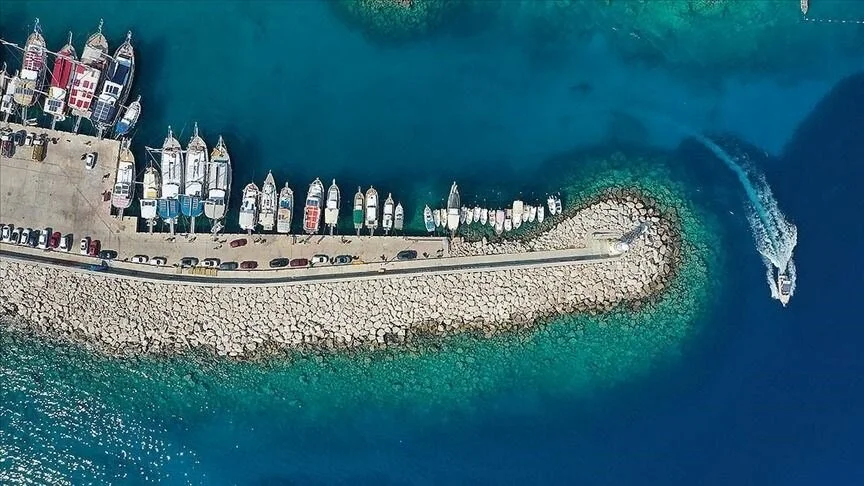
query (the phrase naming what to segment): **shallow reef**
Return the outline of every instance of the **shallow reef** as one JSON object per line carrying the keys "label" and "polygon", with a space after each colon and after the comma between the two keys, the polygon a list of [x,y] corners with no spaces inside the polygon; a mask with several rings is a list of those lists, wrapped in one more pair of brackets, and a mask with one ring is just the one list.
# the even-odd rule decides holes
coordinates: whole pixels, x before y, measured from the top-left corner
{"label": "shallow reef", "polygon": [[336,14],[349,24],[358,26],[366,36],[374,40],[394,42],[418,38],[432,33],[445,24],[448,17],[463,6],[462,2],[451,0],[335,0],[330,3]]}

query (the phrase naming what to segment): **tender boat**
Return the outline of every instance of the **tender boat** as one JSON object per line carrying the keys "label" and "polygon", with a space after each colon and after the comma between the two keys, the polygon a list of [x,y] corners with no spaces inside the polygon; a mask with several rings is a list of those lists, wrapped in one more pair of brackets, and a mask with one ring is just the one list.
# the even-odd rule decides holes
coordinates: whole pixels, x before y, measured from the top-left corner
{"label": "tender boat", "polygon": [[544,206],[540,205],[537,209],[537,213],[536,217],[538,222],[541,223],[544,221],[545,217],[545,211]]}
{"label": "tender boat", "polygon": [[277,190],[274,178],[271,170],[265,179],[259,195],[258,218],[258,223],[264,231],[272,231],[275,225],[277,198]]}
{"label": "tender boat", "polygon": [[505,211],[500,209],[495,212],[494,225],[495,233],[499,236],[504,230],[504,224],[506,219],[505,215]]}
{"label": "tender boat", "polygon": [[333,178],[331,185],[328,189],[324,217],[325,223],[330,229],[330,233],[332,234],[338,222],[338,217],[340,209],[340,191],[334,179]]}
{"label": "tender boat", "polygon": [[280,191],[278,203],[277,218],[276,228],[278,233],[287,234],[291,232],[291,225],[294,202],[293,191],[289,186],[287,181]]}
{"label": "tender boat", "polygon": [[87,41],[81,57],[81,62],[75,64],[69,93],[68,104],[73,115],[89,119],[95,94],[102,72],[105,68],[108,57],[108,42],[102,32],[103,23],[100,19],[98,31],[90,36]]}
{"label": "tender boat", "polygon": [[315,234],[319,231],[321,216],[321,212],[323,204],[324,190],[323,184],[318,177],[310,185],[308,191],[304,211],[304,231],[308,234]]}
{"label": "tender boat", "polygon": [[524,210],[524,205],[523,201],[519,200],[515,200],[513,203],[511,217],[513,229],[517,229],[521,227],[523,214]]}
{"label": "tender boat", "polygon": [[150,221],[156,220],[157,214],[157,201],[159,198],[160,179],[158,171],[151,165],[144,171],[142,196],[140,200],[140,212],[141,218]]}
{"label": "tender boat", "polygon": [[424,223],[426,230],[430,233],[434,232],[437,225],[435,221],[435,217],[433,216],[433,212],[427,203],[424,208],[423,214],[424,218]]}
{"label": "tender boat", "polygon": [[461,205],[461,201],[457,185],[454,181],[448,196],[447,209],[447,228],[454,234],[460,224],[460,215],[459,210]]}
{"label": "tender boat", "polygon": [[9,116],[13,114],[15,110],[14,93],[19,81],[17,72],[8,80],[5,91],[0,102],[0,112],[5,113],[4,120],[8,120]]}
{"label": "tender boat", "polygon": [[101,91],[92,109],[91,121],[101,134],[115,123],[120,105],[124,105],[129,94],[134,75],[135,61],[134,50],[131,44],[131,32],[127,32],[126,40],[115,52],[114,57],[109,61],[101,87]]}
{"label": "tender boat", "polygon": [[207,185],[206,192],[207,198],[204,203],[204,214],[214,222],[223,219],[226,213],[230,194],[230,187],[232,178],[230,157],[222,136],[220,135],[217,143],[210,155],[210,163],[207,169]]}
{"label": "tender boat", "polygon": [[377,191],[371,186],[367,191],[365,197],[365,225],[370,231],[370,235],[374,233],[374,231],[378,226],[378,212],[379,200]]}
{"label": "tender boat", "polygon": [[125,110],[121,118],[115,127],[115,136],[120,137],[130,132],[137,122],[141,111],[141,96],[139,95]]}
{"label": "tender boat", "polygon": [[173,135],[173,131],[169,125],[168,134],[165,140],[161,151],[162,187],[161,198],[158,202],[158,209],[160,218],[167,222],[174,222],[180,213],[179,200],[184,181],[183,173],[182,149],[179,142]]}
{"label": "tender boat", "polygon": [[547,204],[549,211],[550,216],[554,216],[556,214],[555,211],[556,206],[555,204],[555,200],[554,196],[550,195],[547,199]]}
{"label": "tender boat", "polygon": [[77,54],[72,42],[72,34],[70,31],[67,43],[58,53],[55,58],[54,66],[52,71],[48,95],[45,100],[43,112],[53,117],[52,125],[58,121],[63,121],[66,117],[66,103],[67,93],[71,83],[74,66],[77,61]]}
{"label": "tender boat", "polygon": [[47,62],[47,54],[46,45],[38,18],[37,18],[34,25],[33,32],[29,35],[23,51],[22,68],[18,75],[18,81],[14,93],[14,100],[17,105],[26,108],[35,105],[37,91],[41,90],[44,82]]}
{"label": "tender boat", "polygon": [[359,235],[364,223],[364,209],[365,199],[360,187],[358,185],[358,190],[354,197],[353,204],[352,218],[354,227],[358,235]]}
{"label": "tender boat", "polygon": [[239,216],[239,225],[241,229],[250,232],[254,230],[257,222],[258,209],[259,189],[255,183],[249,183],[244,187]]}
{"label": "tender boat", "polygon": [[393,226],[395,231],[402,231],[404,227],[404,210],[400,202],[396,205],[394,213],[394,224]]}
{"label": "tender boat", "polygon": [[555,213],[556,215],[561,214],[563,209],[562,206],[562,202],[560,198],[559,197],[555,197]]}
{"label": "tender boat", "polygon": [[386,236],[393,227],[394,203],[391,193],[388,193],[388,196],[385,201],[383,209],[382,226]]}
{"label": "tender boat", "polygon": [[181,214],[187,217],[197,217],[203,214],[204,189],[206,181],[206,175],[208,150],[206,144],[199,134],[197,122],[193,126],[193,134],[187,147],[184,180],[184,194],[180,197],[181,209]]}
{"label": "tender boat", "polygon": [[435,227],[441,227],[442,225],[441,210],[437,209],[433,211],[433,222]]}
{"label": "tender boat", "polygon": [[127,209],[132,203],[135,174],[135,161],[134,156],[129,147],[129,141],[124,141],[121,146],[119,154],[114,187],[112,193],[111,204],[118,209]]}
{"label": "tender boat", "polygon": [[505,217],[503,225],[503,229],[508,232],[513,229],[513,209],[509,208],[505,210]]}

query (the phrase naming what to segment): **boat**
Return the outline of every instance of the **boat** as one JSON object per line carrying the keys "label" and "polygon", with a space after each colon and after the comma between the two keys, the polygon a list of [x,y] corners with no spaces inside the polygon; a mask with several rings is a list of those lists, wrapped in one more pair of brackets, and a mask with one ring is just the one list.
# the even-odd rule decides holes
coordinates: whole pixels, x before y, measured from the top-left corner
{"label": "boat", "polygon": [[480,222],[480,219],[482,211],[480,207],[476,205],[473,209],[472,216],[472,223],[475,223]]}
{"label": "boat", "polygon": [[258,216],[258,223],[264,231],[271,231],[275,227],[277,198],[277,190],[274,178],[271,170],[265,179],[259,195]]}
{"label": "boat", "polygon": [[519,200],[514,200],[512,207],[512,212],[511,217],[513,228],[516,229],[520,228],[522,223],[522,218],[524,209],[524,205],[523,201]]}
{"label": "boat", "polygon": [[426,230],[430,233],[434,232],[437,225],[435,221],[435,217],[433,216],[433,212],[429,206],[425,205],[423,213],[424,219],[424,223]]}
{"label": "boat", "polygon": [[527,223],[529,221],[530,217],[531,206],[529,205],[525,205],[522,212],[521,217],[523,223]]}
{"label": "boat", "polygon": [[555,214],[557,215],[562,213],[562,202],[560,198],[559,197],[555,197]]}
{"label": "boat", "polygon": [[383,209],[382,223],[382,227],[386,236],[393,227],[394,203],[392,198],[392,194],[388,193],[388,196],[385,201]]}
{"label": "boat", "polygon": [[535,206],[531,206],[529,207],[529,211],[528,222],[532,223],[536,220],[538,208]]}
{"label": "boat", "polygon": [[0,70],[0,96],[5,95],[5,90],[7,83],[9,79],[9,75],[7,73],[7,65],[4,61]]}
{"label": "boat", "polygon": [[438,227],[442,226],[442,220],[440,216],[441,212],[437,209],[433,211],[432,210],[433,221],[434,227]]}
{"label": "boat", "polygon": [[461,201],[457,185],[454,181],[453,183],[448,197],[447,208],[447,227],[450,231],[455,233],[459,225],[460,220],[459,213],[459,209],[461,205]]}
{"label": "boat", "polygon": [[503,232],[504,228],[504,223],[506,219],[505,215],[505,211],[500,209],[495,212],[494,225],[495,232],[498,236]]}
{"label": "boat", "polygon": [[135,161],[134,156],[129,147],[130,141],[124,141],[120,149],[118,160],[115,183],[113,189],[111,203],[117,209],[125,209],[130,206],[134,195],[133,191],[135,175]]}
{"label": "boat", "polygon": [[250,182],[244,187],[239,214],[239,225],[241,229],[250,232],[254,230],[257,222],[258,210],[259,190],[257,186],[254,182]]}
{"label": "boat", "polygon": [[556,206],[555,203],[555,197],[551,195],[547,197],[547,204],[549,211],[550,216],[554,216],[556,214],[555,211]]}
{"label": "boat", "polygon": [[123,105],[128,97],[134,76],[135,61],[133,48],[131,44],[131,32],[127,32],[126,40],[115,52],[114,57],[110,60],[101,85],[101,91],[94,104],[92,110],[91,120],[98,131],[102,133],[116,122],[119,107]]}
{"label": "boat", "polygon": [[204,188],[206,181],[206,175],[208,150],[206,144],[199,134],[197,122],[193,126],[193,133],[187,146],[184,179],[184,194],[180,196],[181,208],[181,214],[187,217],[197,217],[203,214]]}
{"label": "boat", "polygon": [[378,226],[378,211],[379,199],[377,191],[371,186],[367,191],[365,197],[365,225],[370,231],[371,235]]}
{"label": "boat", "polygon": [[364,196],[360,187],[358,185],[358,190],[354,197],[352,214],[353,222],[354,227],[358,235],[363,226],[364,218],[364,208],[365,200]]}
{"label": "boat", "polygon": [[291,224],[293,212],[294,202],[293,190],[289,186],[287,180],[284,186],[280,191],[278,202],[277,218],[276,229],[278,233],[288,234],[291,230]]}
{"label": "boat", "polygon": [[206,171],[207,179],[207,183],[206,192],[207,198],[204,203],[204,214],[214,222],[223,219],[226,213],[230,194],[230,187],[232,178],[230,157],[222,136],[220,135],[217,143],[210,155],[210,162]]}
{"label": "boat", "polygon": [[400,202],[396,204],[394,215],[394,224],[393,226],[395,231],[402,231],[404,227],[404,210]]}
{"label": "boat", "polygon": [[480,212],[480,216],[479,221],[483,226],[487,225],[488,219],[488,211],[486,208],[482,208]]}
{"label": "boat", "polygon": [[470,222],[469,216],[470,218],[470,213],[468,209],[462,206],[459,210],[459,220],[460,224],[465,224],[466,222]]}
{"label": "boat", "polygon": [[513,212],[512,208],[505,209],[505,218],[503,224],[503,229],[508,232],[513,229]]}
{"label": "boat", "polygon": [[330,228],[331,235],[338,222],[338,217],[340,209],[340,191],[334,179],[333,178],[331,185],[328,189],[324,215],[325,224]]}
{"label": "boat", "polygon": [[542,223],[544,221],[545,217],[545,211],[544,206],[541,205],[537,207],[537,214],[536,216],[538,223]]}
{"label": "boat", "polygon": [[809,10],[809,0],[800,0],[800,7],[802,14],[806,16]]}
{"label": "boat", "polygon": [[141,96],[138,95],[137,99],[131,103],[125,110],[121,118],[115,127],[115,136],[120,137],[130,132],[137,122],[141,111]]}
{"label": "boat", "polygon": [[66,103],[67,93],[72,80],[74,66],[77,61],[77,54],[72,42],[72,34],[70,31],[67,43],[56,55],[51,77],[48,95],[45,99],[43,109],[44,113],[52,116],[53,120],[52,124],[66,119]]}
{"label": "boat", "polygon": [[160,181],[159,172],[151,165],[144,171],[142,196],[140,200],[140,212],[141,218],[150,221],[156,220],[157,215],[157,201],[160,195],[159,193]]}
{"label": "boat", "polygon": [[95,93],[97,89],[102,72],[105,68],[108,57],[108,42],[102,32],[103,23],[100,19],[99,30],[88,38],[81,56],[81,62],[75,64],[69,91],[68,105],[73,115],[84,118],[89,118]]}
{"label": "boat", "polygon": [[162,184],[161,197],[158,203],[159,216],[166,222],[174,222],[179,214],[179,197],[182,191],[184,182],[183,173],[182,148],[179,142],[173,135],[173,131],[169,125],[167,136],[162,147],[160,161],[162,172]]}
{"label": "boat", "polygon": [[321,210],[323,205],[324,189],[323,184],[318,177],[310,185],[308,191],[304,211],[304,231],[308,234],[314,234],[319,231],[321,215]]}
{"label": "boat", "polygon": [[787,305],[791,297],[792,291],[792,280],[788,274],[786,268],[782,272],[778,272],[777,279],[778,298],[783,306],[784,307]]}
{"label": "boat", "polygon": [[18,80],[14,92],[14,100],[17,105],[26,108],[35,105],[37,91],[41,90],[45,76],[47,61],[47,54],[46,45],[38,18],[34,22],[33,32],[29,35],[23,50],[22,68],[18,75]]}
{"label": "boat", "polygon": [[4,92],[0,101],[0,112],[5,113],[4,120],[8,120],[8,117],[13,114],[15,110],[14,93],[19,80],[18,80],[17,71],[13,76],[9,78]]}

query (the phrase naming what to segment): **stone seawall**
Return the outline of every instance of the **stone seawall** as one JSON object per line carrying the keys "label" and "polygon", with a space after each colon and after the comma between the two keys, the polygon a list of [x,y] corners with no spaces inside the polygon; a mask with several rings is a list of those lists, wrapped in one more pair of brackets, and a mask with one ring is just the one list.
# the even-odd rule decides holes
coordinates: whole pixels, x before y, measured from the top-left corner
{"label": "stone seawall", "polygon": [[221,355],[252,356],[285,349],[374,347],[401,344],[416,336],[441,335],[469,330],[491,334],[563,313],[608,310],[622,303],[638,302],[662,290],[675,268],[678,238],[673,224],[635,197],[607,198],[565,216],[544,232],[524,241],[458,243],[453,250],[454,255],[521,252],[582,247],[597,232],[626,233],[643,221],[653,221],[628,252],[615,261],[590,264],[461,273],[271,287],[223,286],[213,287],[139,281],[0,260],[0,288],[0,310],[4,326],[52,339],[81,344],[108,355],[172,354],[201,349]]}

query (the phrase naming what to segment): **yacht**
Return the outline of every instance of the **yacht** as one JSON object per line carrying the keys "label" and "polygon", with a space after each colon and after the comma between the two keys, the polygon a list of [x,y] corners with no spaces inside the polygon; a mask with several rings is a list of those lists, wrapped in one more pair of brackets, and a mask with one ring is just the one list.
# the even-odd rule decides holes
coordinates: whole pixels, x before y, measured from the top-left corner
{"label": "yacht", "polygon": [[383,209],[382,225],[385,235],[389,234],[389,232],[393,226],[394,206],[394,202],[392,198],[392,194],[388,194],[388,196],[385,201]]}
{"label": "yacht", "polygon": [[270,231],[274,228],[276,220],[277,191],[275,182],[272,171],[268,173],[259,195],[258,218],[258,223],[264,231]]}
{"label": "yacht", "polygon": [[460,224],[460,213],[461,199],[456,182],[453,182],[450,192],[448,196],[446,218],[447,228],[454,234]]}
{"label": "yacht", "polygon": [[257,221],[258,207],[259,189],[255,183],[248,183],[243,191],[239,217],[239,226],[244,230],[251,233],[255,228]]}
{"label": "yacht", "polygon": [[370,235],[374,234],[375,229],[378,227],[378,214],[379,200],[377,191],[372,187],[370,187],[365,196],[365,226],[370,230]]}
{"label": "yacht", "polygon": [[331,185],[328,189],[324,217],[325,223],[329,228],[331,236],[338,223],[338,217],[340,209],[340,190],[333,178]]}
{"label": "yacht", "polygon": [[277,218],[276,228],[278,233],[287,234],[291,232],[291,224],[294,202],[293,191],[289,186],[287,181],[280,191],[278,203]]}

